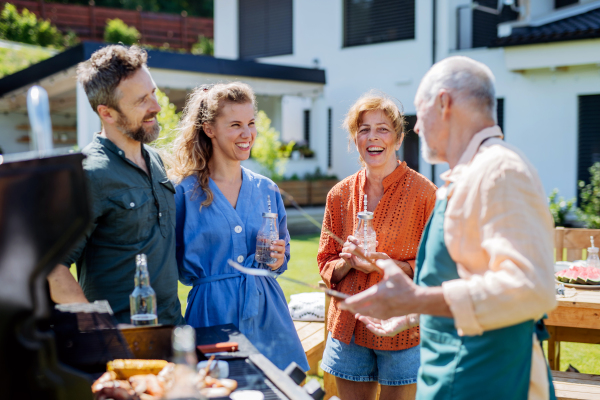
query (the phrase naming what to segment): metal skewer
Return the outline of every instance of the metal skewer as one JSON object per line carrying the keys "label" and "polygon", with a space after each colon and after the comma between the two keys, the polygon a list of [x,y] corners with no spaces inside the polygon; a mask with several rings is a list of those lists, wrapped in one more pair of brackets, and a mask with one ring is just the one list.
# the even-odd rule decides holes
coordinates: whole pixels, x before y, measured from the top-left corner
{"label": "metal skewer", "polygon": [[232,260],[228,260],[228,264],[232,267],[241,272],[249,275],[258,276],[263,276],[270,277],[276,279],[281,279],[285,280],[301,285],[306,286],[311,288],[325,293],[329,295],[343,300],[349,298],[350,296],[346,294],[327,288],[323,288],[316,285],[309,284],[295,279],[279,275],[271,271],[265,269],[251,268],[247,268],[242,266],[238,263]]}

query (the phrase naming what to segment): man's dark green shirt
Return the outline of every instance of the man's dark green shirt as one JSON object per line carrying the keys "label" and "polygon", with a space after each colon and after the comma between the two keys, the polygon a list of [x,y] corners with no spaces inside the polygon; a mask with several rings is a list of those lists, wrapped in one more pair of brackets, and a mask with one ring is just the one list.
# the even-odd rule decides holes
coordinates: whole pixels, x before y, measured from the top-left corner
{"label": "man's dark green shirt", "polygon": [[147,255],[151,285],[156,292],[159,324],[183,324],[178,294],[178,274],[175,255],[175,216],[174,187],[167,177],[161,158],[150,146],[142,145],[142,151],[150,175],[125,157],[125,153],[107,138],[95,134],[94,140],[81,152],[86,155],[83,165],[87,175],[92,204],[93,224],[65,261],[66,266],[76,263],[79,282],[88,301],[108,300],[118,322],[130,323],[129,296],[134,289],[135,255],[142,253]]}

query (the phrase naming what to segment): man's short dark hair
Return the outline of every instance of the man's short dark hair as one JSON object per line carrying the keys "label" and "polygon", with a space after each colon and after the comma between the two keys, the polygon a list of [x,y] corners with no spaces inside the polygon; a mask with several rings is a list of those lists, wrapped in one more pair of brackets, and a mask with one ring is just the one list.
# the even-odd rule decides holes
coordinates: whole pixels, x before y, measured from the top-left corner
{"label": "man's short dark hair", "polygon": [[77,79],[82,84],[92,108],[97,113],[97,106],[104,105],[120,111],[118,104],[121,94],[116,91],[117,87],[121,81],[129,77],[146,65],[147,59],[147,52],[138,46],[127,47],[122,45],[110,45],[99,50],[93,53],[89,60],[79,64],[77,68]]}

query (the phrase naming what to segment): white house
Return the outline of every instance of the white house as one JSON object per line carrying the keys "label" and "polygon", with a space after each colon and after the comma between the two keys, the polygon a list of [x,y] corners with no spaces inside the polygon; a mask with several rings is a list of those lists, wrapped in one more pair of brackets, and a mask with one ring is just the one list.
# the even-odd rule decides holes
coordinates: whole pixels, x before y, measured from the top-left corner
{"label": "white house", "polygon": [[[600,161],[600,1],[554,0],[480,0],[476,3],[468,0],[215,0],[215,55],[220,58],[252,60],[262,63],[325,69],[328,79],[321,93],[310,101],[286,96],[282,100],[282,134],[285,140],[307,140],[322,165],[342,178],[358,170],[356,151],[348,152],[347,136],[340,126],[348,107],[363,93],[371,89],[381,90],[401,100],[410,122],[414,124],[415,109],[413,101],[420,80],[432,63],[452,55],[466,55],[484,63],[492,69],[497,79],[498,117],[508,142],[520,147],[537,168],[548,193],[556,186],[565,197],[576,196],[576,180],[587,178],[587,168],[595,161]],[[417,137],[412,132],[407,137],[399,156],[426,176],[437,176],[448,166],[430,166],[420,158]],[[305,159],[289,165],[287,174],[310,169]]]}

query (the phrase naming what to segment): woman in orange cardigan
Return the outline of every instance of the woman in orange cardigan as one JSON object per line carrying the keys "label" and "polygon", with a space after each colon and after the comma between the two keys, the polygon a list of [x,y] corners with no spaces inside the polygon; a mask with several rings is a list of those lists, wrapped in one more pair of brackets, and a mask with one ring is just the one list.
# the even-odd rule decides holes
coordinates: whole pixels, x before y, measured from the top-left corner
{"label": "woman in orange cardigan", "polygon": [[[362,96],[350,109],[344,122],[351,143],[357,147],[363,169],[338,183],[328,194],[323,226],[347,242],[342,245],[322,230],[317,258],[321,276],[328,286],[342,292],[353,295],[381,282],[382,275],[368,264],[350,253],[359,243],[353,235],[357,225],[357,213],[363,210],[365,193],[367,197],[367,210],[374,213],[373,226],[377,235],[377,252],[370,254],[373,258],[394,260],[409,276],[413,276],[416,254],[423,230],[435,203],[435,185],[403,162],[398,161],[396,155],[404,137],[404,117],[396,104],[390,97],[370,92]],[[392,337],[379,337],[372,333],[350,313],[338,309],[338,300],[333,298],[328,313],[328,338],[321,366],[323,370],[335,376],[340,397],[346,400],[376,399],[377,382],[382,385],[381,399],[411,399],[415,397],[417,373],[419,365],[419,328],[413,328]]]}

